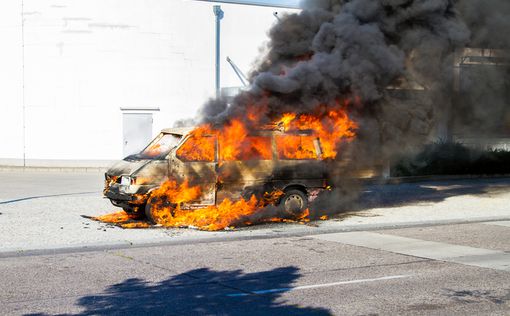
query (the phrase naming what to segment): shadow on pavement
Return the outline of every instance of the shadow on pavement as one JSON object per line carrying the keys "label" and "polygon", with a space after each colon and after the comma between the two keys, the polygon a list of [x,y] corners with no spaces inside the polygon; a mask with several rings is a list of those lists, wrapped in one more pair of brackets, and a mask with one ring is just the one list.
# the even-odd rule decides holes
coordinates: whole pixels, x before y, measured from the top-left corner
{"label": "shadow on pavement", "polygon": [[327,309],[286,304],[285,300],[279,300],[280,296],[289,290],[292,285],[300,276],[296,267],[286,267],[267,271],[244,274],[242,270],[224,271],[215,271],[207,268],[191,270],[156,283],[137,278],[128,279],[120,283],[109,286],[104,292],[96,295],[84,296],[77,301],[77,306],[84,308],[83,312],[74,315],[332,315]]}
{"label": "shadow on pavement", "polygon": [[435,203],[443,201],[448,198],[456,196],[469,195],[481,195],[505,193],[510,191],[510,179],[495,179],[491,180],[466,180],[436,181],[390,185],[372,185],[366,186],[364,191],[360,196],[358,201],[357,210],[361,210],[371,208],[381,208],[394,207],[420,203]]}

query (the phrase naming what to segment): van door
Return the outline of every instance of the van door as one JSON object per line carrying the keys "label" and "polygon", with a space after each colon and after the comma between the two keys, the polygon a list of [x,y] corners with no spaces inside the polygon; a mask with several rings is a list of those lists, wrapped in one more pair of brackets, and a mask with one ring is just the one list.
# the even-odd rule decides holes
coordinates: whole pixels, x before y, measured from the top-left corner
{"label": "van door", "polygon": [[[256,136],[248,136],[241,141],[234,144],[225,144],[219,141],[218,186],[217,195],[219,202],[226,198],[233,200],[237,200],[242,197],[248,199],[254,194],[258,197],[262,196],[264,192],[268,190],[267,185],[272,179],[274,168],[274,162],[272,154],[272,141],[269,135],[264,136],[258,135]],[[228,146],[233,146],[236,148],[225,148]]]}
{"label": "van door", "polygon": [[217,141],[215,136],[190,136],[176,151],[176,158],[177,160],[172,168],[171,173],[176,173],[177,176],[183,180],[187,180],[190,185],[200,185],[202,193],[198,199],[182,206],[183,209],[187,209],[203,207],[216,204],[216,188],[217,176],[216,172],[217,162]]}

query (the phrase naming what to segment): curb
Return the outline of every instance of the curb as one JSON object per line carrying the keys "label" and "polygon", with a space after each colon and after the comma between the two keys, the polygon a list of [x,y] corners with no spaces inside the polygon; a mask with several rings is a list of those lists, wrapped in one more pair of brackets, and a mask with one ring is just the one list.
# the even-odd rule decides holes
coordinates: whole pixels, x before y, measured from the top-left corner
{"label": "curb", "polygon": [[174,239],[159,239],[139,241],[131,240],[120,241],[109,243],[92,243],[69,246],[63,246],[50,248],[16,249],[0,249],[0,259],[33,256],[52,255],[106,251],[151,247],[172,246],[209,243],[214,242],[224,242],[254,240],[260,240],[284,238],[297,237],[305,237],[335,233],[340,233],[362,231],[376,231],[411,228],[452,225],[487,223],[497,221],[506,221],[510,220],[509,216],[497,216],[495,217],[484,217],[468,219],[459,219],[437,220],[417,222],[396,222],[373,224],[352,225],[337,227],[325,227],[317,231],[303,230],[299,229],[295,231],[277,232],[273,232],[255,235],[253,234],[240,234],[236,236],[234,231],[218,236],[187,237]]}

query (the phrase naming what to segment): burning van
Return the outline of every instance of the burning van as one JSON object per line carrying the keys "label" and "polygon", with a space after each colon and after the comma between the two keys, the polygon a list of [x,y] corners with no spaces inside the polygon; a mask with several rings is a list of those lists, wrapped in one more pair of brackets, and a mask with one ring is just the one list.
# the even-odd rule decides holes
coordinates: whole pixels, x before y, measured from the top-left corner
{"label": "burning van", "polygon": [[286,211],[296,213],[304,211],[308,205],[327,184],[322,156],[320,139],[309,132],[289,133],[279,130],[264,130],[245,136],[234,152],[228,143],[239,141],[235,139],[225,139],[225,135],[216,135],[205,132],[191,132],[181,129],[165,129],[140,153],[129,156],[109,169],[106,174],[105,196],[116,206],[121,207],[128,213],[145,213],[148,219],[158,222],[154,214],[152,192],[159,189],[168,179],[175,179],[180,183],[187,183],[200,188],[200,193],[178,206],[182,209],[191,210],[215,205],[226,199],[233,201],[243,198],[248,199],[253,195],[279,206]]}
{"label": "burning van", "polygon": [[260,120],[254,119],[249,120],[233,119],[216,128],[206,123],[193,129],[164,129],[142,152],[127,157],[107,171],[104,194],[116,206],[123,208],[125,212],[134,216],[145,215],[150,221],[169,227],[197,227],[201,229],[213,230],[265,221],[302,218],[307,216],[309,204],[324,190],[328,188],[327,164],[334,161],[342,142],[353,139],[357,125],[349,119],[342,107],[315,115],[287,113],[269,125],[260,124]]}

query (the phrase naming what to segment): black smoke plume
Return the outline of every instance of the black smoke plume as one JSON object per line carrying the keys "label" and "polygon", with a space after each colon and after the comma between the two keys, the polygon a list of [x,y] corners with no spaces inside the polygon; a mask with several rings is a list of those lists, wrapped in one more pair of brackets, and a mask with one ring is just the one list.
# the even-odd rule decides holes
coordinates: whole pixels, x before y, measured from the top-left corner
{"label": "black smoke plume", "polygon": [[510,126],[508,67],[472,69],[460,87],[455,86],[454,68],[459,50],[469,47],[507,49],[510,45],[510,2],[502,0],[307,0],[302,3],[304,8],[300,13],[284,15],[269,31],[270,41],[251,73],[251,87],[228,103],[224,100],[211,100],[200,110],[200,121],[220,125],[234,117],[243,119],[248,106],[258,108],[268,122],[278,115],[288,112],[311,113],[319,104],[332,105],[339,99],[359,98],[359,104],[348,108],[349,116],[360,125],[355,139],[338,157],[347,161],[345,170],[375,166],[405,151],[448,134],[443,131],[454,124],[460,132],[491,125],[496,118],[500,123],[502,113]]}

